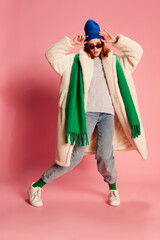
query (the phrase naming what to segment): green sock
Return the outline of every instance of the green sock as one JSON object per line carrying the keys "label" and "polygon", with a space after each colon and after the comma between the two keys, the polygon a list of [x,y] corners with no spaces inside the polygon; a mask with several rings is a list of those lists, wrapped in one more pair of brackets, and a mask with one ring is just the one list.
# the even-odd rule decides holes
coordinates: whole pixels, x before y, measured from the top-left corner
{"label": "green sock", "polygon": [[111,190],[116,190],[117,189],[116,186],[116,182],[112,184],[109,184],[110,191]]}
{"label": "green sock", "polygon": [[41,188],[46,184],[42,179],[41,177],[40,179],[31,186],[36,187],[41,187]]}

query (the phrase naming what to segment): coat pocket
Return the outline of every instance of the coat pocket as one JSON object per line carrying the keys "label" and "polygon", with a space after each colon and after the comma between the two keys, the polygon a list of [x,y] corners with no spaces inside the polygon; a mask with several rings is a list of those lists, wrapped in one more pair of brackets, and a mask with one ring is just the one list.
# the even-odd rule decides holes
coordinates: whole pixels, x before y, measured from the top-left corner
{"label": "coat pocket", "polygon": [[67,95],[67,91],[68,90],[64,89],[60,92],[59,97],[59,105],[58,103],[59,107],[63,108],[64,106],[65,108],[66,99]]}

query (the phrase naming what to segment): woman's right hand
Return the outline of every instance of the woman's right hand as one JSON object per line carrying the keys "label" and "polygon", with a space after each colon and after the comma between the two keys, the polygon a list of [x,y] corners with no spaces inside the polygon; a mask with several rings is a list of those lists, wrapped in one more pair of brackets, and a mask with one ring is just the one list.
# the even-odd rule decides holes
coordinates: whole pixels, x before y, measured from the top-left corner
{"label": "woman's right hand", "polygon": [[87,36],[83,35],[78,35],[72,39],[71,42],[72,45],[79,45],[87,43],[87,41],[84,41],[86,37],[89,37],[86,35]]}

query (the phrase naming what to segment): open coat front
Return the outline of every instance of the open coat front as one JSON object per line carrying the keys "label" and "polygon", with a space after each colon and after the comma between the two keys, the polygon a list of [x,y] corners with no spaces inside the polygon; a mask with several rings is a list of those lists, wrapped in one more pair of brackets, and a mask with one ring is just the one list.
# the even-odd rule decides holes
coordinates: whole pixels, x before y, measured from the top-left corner
{"label": "open coat front", "polygon": [[[145,135],[142,122],[138,105],[138,101],[135,86],[131,75],[142,57],[143,51],[142,47],[136,42],[121,34],[117,34],[116,37],[117,41],[111,45],[120,50],[121,50],[121,53],[110,52],[108,57],[102,58],[102,62],[106,78],[106,81],[115,111],[114,123],[113,149],[114,151],[127,150],[137,150],[143,159],[146,160],[148,155]],[[65,36],[65,37],[50,47],[46,52],[45,56],[53,68],[61,77],[61,81],[59,95],[59,106],[57,127],[57,131],[55,151],[55,162],[59,165],[66,167],[70,165],[71,156],[74,145],[68,144],[65,143],[65,107],[67,95],[69,87],[71,70],[74,58],[76,53],[67,54],[70,50],[74,48],[69,37]],[[140,122],[141,134],[138,138],[131,138],[131,131],[122,97],[119,89],[116,68],[116,55],[120,63],[124,72],[130,91],[138,116]],[[85,108],[86,110],[87,98],[93,72],[93,61],[81,47],[79,53],[79,57],[82,70],[84,86],[84,98]],[[96,153],[96,130],[94,130],[87,146],[85,153],[85,155]]]}

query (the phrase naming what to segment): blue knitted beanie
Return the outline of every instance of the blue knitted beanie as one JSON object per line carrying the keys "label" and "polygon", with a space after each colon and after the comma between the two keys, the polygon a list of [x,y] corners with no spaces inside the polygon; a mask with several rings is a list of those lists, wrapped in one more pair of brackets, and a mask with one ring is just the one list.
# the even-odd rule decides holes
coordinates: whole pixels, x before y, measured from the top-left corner
{"label": "blue knitted beanie", "polygon": [[97,23],[93,20],[92,19],[88,19],[86,23],[85,24],[84,28],[85,32],[85,35],[89,36],[87,37],[86,37],[85,41],[87,41],[87,42],[91,40],[92,39],[96,38],[103,39],[104,41],[104,37],[99,35],[98,36],[100,29],[100,28],[98,24],[99,23]]}

